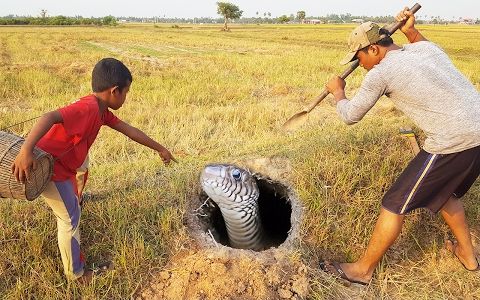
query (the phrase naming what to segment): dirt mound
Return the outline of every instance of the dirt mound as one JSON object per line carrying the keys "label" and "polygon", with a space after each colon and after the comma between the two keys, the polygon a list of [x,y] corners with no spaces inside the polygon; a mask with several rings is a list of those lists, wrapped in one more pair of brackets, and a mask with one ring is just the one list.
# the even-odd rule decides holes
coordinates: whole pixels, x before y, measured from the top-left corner
{"label": "dirt mound", "polygon": [[296,255],[287,255],[283,249],[272,249],[260,253],[247,250],[232,249],[227,247],[221,247],[214,249],[205,249],[197,251],[191,251],[173,258],[171,264],[165,269],[157,274],[143,291],[138,294],[137,299],[241,299],[306,299],[309,288],[309,280],[307,276],[307,268]]}

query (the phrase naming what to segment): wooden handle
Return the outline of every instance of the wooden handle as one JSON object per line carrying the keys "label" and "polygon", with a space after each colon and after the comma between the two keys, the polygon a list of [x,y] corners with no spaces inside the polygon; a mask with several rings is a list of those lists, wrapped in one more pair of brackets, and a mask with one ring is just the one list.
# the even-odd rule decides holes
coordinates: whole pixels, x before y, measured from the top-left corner
{"label": "wooden handle", "polygon": [[[305,109],[306,112],[309,112],[319,104],[329,93],[327,89],[324,89],[322,93],[306,108]],[[343,79],[344,79],[354,71],[359,65],[359,64],[358,60],[356,60],[339,76]]]}
{"label": "wooden handle", "polygon": [[[383,27],[386,29],[392,34],[401,27],[404,23],[404,21],[400,21],[402,22],[397,22],[387,27]],[[417,3],[416,3],[408,10],[414,14],[421,8],[421,5]]]}

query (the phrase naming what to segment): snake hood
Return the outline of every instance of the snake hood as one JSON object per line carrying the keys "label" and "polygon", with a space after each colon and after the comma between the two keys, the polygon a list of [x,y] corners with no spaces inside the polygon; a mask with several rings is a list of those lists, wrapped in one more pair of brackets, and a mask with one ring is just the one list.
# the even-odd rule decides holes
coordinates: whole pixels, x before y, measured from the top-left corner
{"label": "snake hood", "polygon": [[231,246],[237,248],[258,250],[257,249],[261,248],[262,228],[258,206],[259,191],[256,180],[249,171],[238,167],[234,165],[224,164],[210,164],[205,167],[202,172],[200,178],[200,182],[202,187],[205,192],[219,207],[224,219]]}

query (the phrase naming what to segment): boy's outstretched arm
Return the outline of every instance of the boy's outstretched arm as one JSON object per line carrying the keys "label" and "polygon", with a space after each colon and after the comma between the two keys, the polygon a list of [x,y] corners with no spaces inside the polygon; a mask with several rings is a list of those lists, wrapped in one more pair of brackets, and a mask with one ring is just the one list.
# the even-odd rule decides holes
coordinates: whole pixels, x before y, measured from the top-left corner
{"label": "boy's outstretched arm", "polygon": [[171,160],[172,161],[177,162],[177,161],[169,151],[169,150],[157,142],[152,139],[148,136],[142,131],[122,121],[118,122],[120,123],[115,124],[112,128],[122,133],[138,143],[139,143],[152,149],[157,151],[162,158],[162,159],[165,164],[169,164]]}
{"label": "boy's outstretched arm", "polygon": [[30,170],[36,168],[37,164],[33,154],[33,150],[38,141],[48,132],[53,125],[58,123],[62,123],[63,121],[62,115],[57,111],[52,111],[45,114],[37,121],[28,135],[13,163],[11,167],[12,173],[15,177],[17,181],[25,182],[25,179],[30,179]]}
{"label": "boy's outstretched arm", "polygon": [[405,23],[400,29],[405,35],[410,43],[413,43],[421,41],[428,41],[415,27],[415,18],[414,14],[410,11],[408,7],[405,7],[402,11],[398,13],[395,19],[400,22],[405,21]]}

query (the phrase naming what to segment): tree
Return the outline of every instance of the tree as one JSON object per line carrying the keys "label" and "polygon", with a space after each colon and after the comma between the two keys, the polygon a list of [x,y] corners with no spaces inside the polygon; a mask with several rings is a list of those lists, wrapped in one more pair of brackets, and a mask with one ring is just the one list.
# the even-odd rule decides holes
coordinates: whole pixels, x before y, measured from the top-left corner
{"label": "tree", "polygon": [[279,17],[278,18],[278,22],[281,23],[286,23],[290,21],[290,19],[287,15],[283,15]]}
{"label": "tree", "polygon": [[227,24],[229,20],[236,19],[240,18],[243,12],[239,8],[239,7],[233,4],[226,2],[217,2],[217,13],[223,16],[224,18],[224,26],[223,30],[228,31],[228,24]]}
{"label": "tree", "polygon": [[298,11],[297,14],[297,18],[302,24],[304,19],[305,19],[306,15],[305,11]]}
{"label": "tree", "polygon": [[102,21],[103,25],[113,26],[117,25],[117,21],[116,18],[110,15],[111,16],[107,16],[103,17]]}

